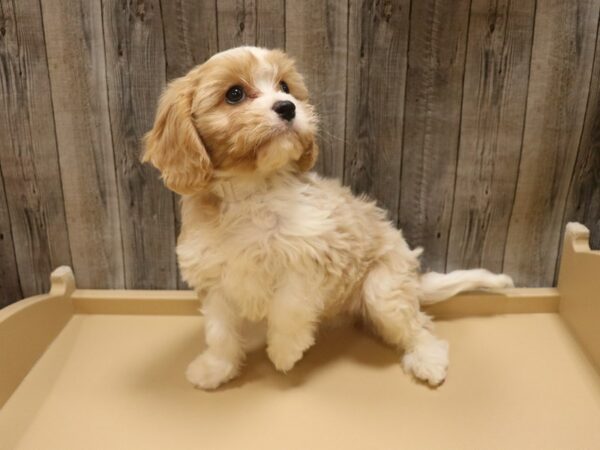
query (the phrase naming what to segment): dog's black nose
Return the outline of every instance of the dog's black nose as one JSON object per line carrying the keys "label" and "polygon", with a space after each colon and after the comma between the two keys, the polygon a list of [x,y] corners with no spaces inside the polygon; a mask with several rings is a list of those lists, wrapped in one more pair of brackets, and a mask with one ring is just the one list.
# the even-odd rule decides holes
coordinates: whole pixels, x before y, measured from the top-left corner
{"label": "dog's black nose", "polygon": [[283,119],[287,121],[291,121],[295,116],[295,104],[290,101],[278,101],[273,104],[272,109]]}

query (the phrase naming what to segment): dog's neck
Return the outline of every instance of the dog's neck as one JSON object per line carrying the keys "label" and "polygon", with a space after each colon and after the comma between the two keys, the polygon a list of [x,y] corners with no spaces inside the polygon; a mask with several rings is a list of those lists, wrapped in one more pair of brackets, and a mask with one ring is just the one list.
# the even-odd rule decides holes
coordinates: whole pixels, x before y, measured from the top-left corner
{"label": "dog's neck", "polygon": [[212,185],[211,189],[212,193],[219,197],[223,203],[240,203],[266,193],[287,184],[292,180],[297,179],[297,175],[289,171],[279,171],[269,175],[239,175],[220,178]]}
{"label": "dog's neck", "polygon": [[233,177],[220,180],[213,184],[211,191],[219,197],[223,202],[230,203],[237,203],[247,200],[256,195],[267,190],[267,188],[265,180],[259,179],[252,179],[249,177]]}

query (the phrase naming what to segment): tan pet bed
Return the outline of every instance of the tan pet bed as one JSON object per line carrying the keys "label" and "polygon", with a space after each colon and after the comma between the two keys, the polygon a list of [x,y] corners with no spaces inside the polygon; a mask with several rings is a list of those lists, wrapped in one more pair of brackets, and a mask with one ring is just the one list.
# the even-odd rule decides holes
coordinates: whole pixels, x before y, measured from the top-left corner
{"label": "tan pet bed", "polygon": [[568,225],[558,288],[508,290],[493,294],[472,293],[460,296],[429,310],[437,316],[437,332],[451,343],[451,365],[446,383],[434,390],[416,382],[402,372],[398,354],[360,330],[341,329],[324,332],[317,344],[288,376],[277,373],[262,353],[251,355],[241,377],[216,391],[205,392],[191,388],[183,376],[187,364],[200,350],[203,320],[197,315],[198,302],[192,292],[78,290],[68,267],[53,272],[51,293],[23,300],[0,311],[0,431],[0,449],[84,449],[458,449],[600,449],[600,252],[589,251],[587,230],[579,224]]}

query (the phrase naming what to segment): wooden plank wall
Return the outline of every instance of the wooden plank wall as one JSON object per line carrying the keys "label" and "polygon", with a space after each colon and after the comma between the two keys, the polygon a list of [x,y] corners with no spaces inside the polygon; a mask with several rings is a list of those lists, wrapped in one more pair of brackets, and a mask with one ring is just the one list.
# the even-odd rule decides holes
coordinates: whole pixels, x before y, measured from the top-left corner
{"label": "wooden plank wall", "polygon": [[242,0],[197,1],[169,0],[103,0],[99,2],[55,0],[0,0],[0,306],[46,290],[50,269],[61,264],[72,264],[80,287],[115,288],[181,288],[174,251],[179,219],[176,196],[165,190],[153,170],[138,163],[141,136],[151,126],[157,97],[165,84],[218,51],[244,44],[283,48],[298,60],[321,118],[319,172],[341,179],[355,191],[368,193],[389,210],[391,220],[402,228],[411,245],[425,246],[424,267],[443,270],[481,266],[511,274],[520,285],[538,286],[554,284],[562,231],[567,220],[579,220],[592,229],[592,245],[600,247],[600,0]]}

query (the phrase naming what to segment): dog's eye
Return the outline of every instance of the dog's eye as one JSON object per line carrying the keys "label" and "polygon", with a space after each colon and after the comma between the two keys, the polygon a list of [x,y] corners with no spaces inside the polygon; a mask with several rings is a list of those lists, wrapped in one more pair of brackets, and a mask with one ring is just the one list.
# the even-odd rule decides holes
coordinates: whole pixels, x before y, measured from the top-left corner
{"label": "dog's eye", "polygon": [[245,98],[245,93],[242,87],[237,85],[232,87],[227,91],[226,96],[226,101],[231,104],[235,104],[240,102],[241,101]]}
{"label": "dog's eye", "polygon": [[281,90],[285,93],[290,93],[289,87],[286,82],[282,80],[281,82],[280,80],[280,86]]}

